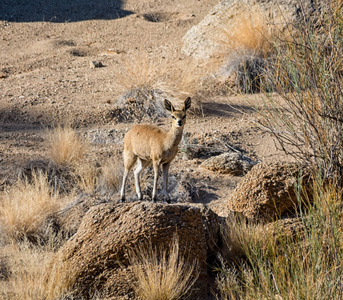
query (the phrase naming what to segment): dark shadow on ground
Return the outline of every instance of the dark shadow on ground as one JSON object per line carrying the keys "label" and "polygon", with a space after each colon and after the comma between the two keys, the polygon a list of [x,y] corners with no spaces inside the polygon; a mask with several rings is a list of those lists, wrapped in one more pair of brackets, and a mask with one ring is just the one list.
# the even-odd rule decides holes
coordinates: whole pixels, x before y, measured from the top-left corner
{"label": "dark shadow on ground", "polygon": [[74,22],[95,19],[101,19],[108,20],[121,18],[132,14],[133,12],[122,9],[123,1],[119,0],[0,0],[0,20],[15,22],[40,22],[44,21],[49,22]]}
{"label": "dark shadow on ground", "polygon": [[24,128],[30,128],[42,125],[42,122],[40,122],[41,116],[43,116],[43,112],[36,112],[32,113],[26,112],[18,108],[14,107],[4,109],[0,109],[0,129],[4,131],[4,128],[18,128],[10,131],[21,131],[26,129]]}
{"label": "dark shadow on ground", "polygon": [[216,200],[218,199],[218,195],[215,193],[217,190],[216,188],[209,186],[205,185],[207,186],[199,187],[197,191],[197,192],[192,198],[193,202],[196,203],[208,204],[212,202],[210,201]]}
{"label": "dark shadow on ground", "polygon": [[249,114],[256,112],[256,110],[252,107],[245,105],[232,105],[220,103],[210,102],[203,102],[202,105],[203,110],[206,115],[232,117],[233,115],[240,114],[243,112]]}

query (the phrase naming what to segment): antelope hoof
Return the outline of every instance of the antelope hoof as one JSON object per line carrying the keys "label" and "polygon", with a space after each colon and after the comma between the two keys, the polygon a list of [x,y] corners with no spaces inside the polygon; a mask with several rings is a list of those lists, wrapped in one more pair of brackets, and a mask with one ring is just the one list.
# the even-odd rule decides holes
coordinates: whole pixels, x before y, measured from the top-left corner
{"label": "antelope hoof", "polygon": [[119,202],[120,203],[125,203],[125,197],[122,197]]}

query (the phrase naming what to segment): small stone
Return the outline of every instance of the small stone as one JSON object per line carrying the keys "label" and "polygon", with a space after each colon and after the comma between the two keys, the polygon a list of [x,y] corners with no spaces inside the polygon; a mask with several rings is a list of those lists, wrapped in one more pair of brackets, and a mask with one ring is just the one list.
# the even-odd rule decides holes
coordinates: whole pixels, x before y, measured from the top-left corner
{"label": "small stone", "polygon": [[104,66],[101,62],[97,61],[90,61],[90,68],[92,69],[104,67]]}

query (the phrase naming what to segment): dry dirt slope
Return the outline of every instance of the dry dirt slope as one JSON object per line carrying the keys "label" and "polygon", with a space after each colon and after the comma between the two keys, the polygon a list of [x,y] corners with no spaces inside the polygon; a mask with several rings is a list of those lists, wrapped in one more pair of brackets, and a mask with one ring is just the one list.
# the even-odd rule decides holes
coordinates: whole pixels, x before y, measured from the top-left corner
{"label": "dry dirt slope", "polygon": [[[217,0],[163,1],[158,0],[128,1],[73,1],[59,1],[57,5],[38,0],[30,1],[5,1],[1,3],[0,16],[0,77],[0,185],[15,181],[16,170],[28,161],[45,156],[44,128],[58,124],[74,124],[91,139],[93,152],[100,158],[117,157],[121,152],[121,138],[132,123],[116,123],[111,114],[119,97],[131,82],[149,80],[169,88],[169,95],[179,95],[174,86],[177,80],[187,91],[187,72],[197,68],[199,63],[181,53],[182,38],[189,29],[200,21],[217,2]],[[280,159],[270,136],[257,128],[254,123],[254,111],[246,105],[245,98],[220,96],[213,93],[207,93],[202,105],[202,114],[191,116],[186,126],[191,138],[230,144],[255,159],[264,160]],[[171,175],[180,180],[182,173],[198,187],[195,201],[210,203],[221,214],[225,199],[241,178],[228,175],[219,175],[197,168],[202,159],[186,159],[180,153],[171,169]],[[90,68],[90,61],[101,61],[103,68]],[[258,103],[261,97],[252,95],[249,100]],[[161,118],[159,124],[168,127],[169,121]],[[116,138],[110,138],[108,132],[114,128]],[[243,109],[244,114],[233,109],[234,105]]]}

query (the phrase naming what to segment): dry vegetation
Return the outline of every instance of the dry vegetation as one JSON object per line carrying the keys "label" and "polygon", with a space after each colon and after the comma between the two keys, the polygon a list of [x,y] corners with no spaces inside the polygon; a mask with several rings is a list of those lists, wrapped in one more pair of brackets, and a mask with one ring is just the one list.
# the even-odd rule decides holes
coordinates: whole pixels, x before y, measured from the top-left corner
{"label": "dry vegetation", "polygon": [[[62,299],[67,297],[72,276],[66,276],[70,270],[61,270],[55,275],[65,279],[53,281],[55,284],[47,284],[46,277],[46,270],[57,249],[66,241],[67,236],[56,232],[54,226],[49,220],[78,192],[92,193],[97,189],[118,190],[122,170],[112,162],[104,164],[101,173],[92,161],[87,159],[88,143],[73,129],[69,127],[58,127],[47,132],[48,156],[50,160],[49,176],[45,172],[32,170],[28,177],[21,179],[14,185],[7,188],[0,198],[0,222],[2,234],[1,242],[7,244],[0,249],[0,278],[5,278],[5,281],[0,281],[1,299]],[[65,181],[69,179],[74,185],[67,195],[60,193],[58,187],[66,184],[60,181],[63,177]],[[65,173],[69,176],[62,177],[60,173]],[[55,174],[55,179],[50,175]]]}
{"label": "dry vegetation", "polygon": [[39,172],[37,173],[33,173],[32,183],[30,183],[26,180],[21,180],[15,185],[9,188],[2,197],[0,204],[1,209],[0,218],[1,223],[5,236],[15,241],[19,241],[26,238],[31,238],[39,237],[39,232],[45,224],[47,217],[58,210],[62,204],[59,197],[58,192],[53,189],[49,184],[46,174]]}
{"label": "dry vegetation", "polygon": [[234,86],[239,88],[239,92],[248,93],[261,91],[264,80],[264,76],[273,48],[272,42],[274,38],[272,31],[268,24],[264,14],[258,7],[250,8],[246,7],[246,11],[250,13],[239,14],[230,21],[229,29],[223,29],[224,33],[224,37],[221,42],[222,46],[222,50],[218,53],[219,57],[223,57],[225,61],[221,68],[221,72],[227,76],[233,76]]}
{"label": "dry vegetation", "polygon": [[[313,169],[313,195],[308,195],[313,204],[299,208],[298,215],[305,230],[290,236],[270,236],[261,225],[247,224],[241,220],[229,219],[222,229],[224,248],[221,253],[217,279],[218,299],[342,299],[342,264],[343,256],[342,207],[343,112],[342,73],[343,41],[342,0],[332,1],[328,15],[316,15],[300,24],[295,34],[287,34],[287,38],[279,37],[271,43],[272,36],[265,20],[258,11],[248,15],[237,16],[235,30],[227,33],[226,49],[233,50],[223,69],[229,73],[236,72],[236,83],[243,92],[268,90],[271,81],[274,90],[281,96],[286,105],[281,107],[272,97],[267,100],[268,110],[260,111],[259,122],[273,133],[284,150]],[[0,252],[0,298],[5,299],[65,299],[73,277],[69,275],[70,270],[61,270],[61,286],[46,286],[45,269],[55,251],[65,240],[54,232],[49,225],[49,218],[65,204],[55,181],[43,172],[32,172],[32,180],[22,179],[2,193],[0,199],[1,245]],[[196,278],[191,277],[196,264],[187,260],[179,250],[177,240],[168,249],[142,248],[131,253],[131,264],[138,283],[135,287],[136,296],[142,299],[179,299],[190,289]],[[89,145],[72,128],[58,127],[47,134],[50,164],[67,169],[74,185],[68,196],[76,192],[118,191],[121,180],[121,167],[112,161],[99,166],[90,155]],[[132,63],[140,69],[128,64],[122,68],[120,85],[128,92],[119,100],[125,105],[135,101],[142,94],[143,103],[152,103],[144,113],[153,115],[159,110],[158,101],[165,96],[158,91],[159,80],[166,76],[154,62],[144,59]],[[186,74],[180,85],[191,85],[190,74]],[[304,197],[298,184],[298,197]],[[124,113],[129,114],[131,110],[125,109]],[[305,198],[301,203],[310,203]]]}
{"label": "dry vegetation", "polygon": [[32,247],[28,241],[18,244],[14,243],[2,248],[0,254],[7,259],[3,263],[7,265],[8,280],[0,280],[0,298],[6,300],[17,300],[21,299],[26,300],[30,300],[34,299],[41,300],[46,299],[44,296],[45,283],[44,285],[45,268],[48,263],[54,254],[53,251],[38,247]]}
{"label": "dry vegetation", "polygon": [[59,126],[54,129],[49,131],[47,135],[48,147],[48,154],[50,159],[54,164],[64,166],[74,166],[78,164],[83,158],[88,149],[87,143],[81,139],[81,137],[77,135],[76,131],[70,127],[63,127]]}
{"label": "dry vegetation", "polygon": [[337,195],[337,187],[333,185],[323,187],[323,183],[314,181],[314,203],[309,208],[302,207],[303,211],[309,210],[306,214],[298,213],[303,225],[303,230],[296,231],[293,235],[284,235],[281,228],[276,233],[277,241],[266,231],[251,238],[251,229],[246,236],[233,230],[229,233],[240,247],[244,256],[244,260],[237,263],[226,261],[217,279],[221,299],[312,299],[342,299],[342,284],[341,259],[343,254],[342,243],[343,236],[342,232],[341,211],[339,207],[341,202],[341,193]]}
{"label": "dry vegetation", "polygon": [[296,31],[284,38],[279,40],[274,49],[276,65],[268,65],[268,72],[275,73],[270,75],[276,89],[283,99],[281,103],[273,97],[267,98],[268,109],[260,111],[260,122],[274,134],[284,151],[291,154],[300,162],[311,167],[313,173],[312,194],[301,195],[301,182],[296,189],[300,207],[298,213],[302,226],[290,236],[284,235],[281,228],[276,234],[277,242],[264,231],[256,235],[251,235],[251,227],[231,226],[225,230],[224,237],[244,256],[243,260],[232,262],[224,259],[222,271],[217,280],[221,299],[342,299],[342,268],[341,264],[343,252],[342,243],[342,170],[341,155],[342,127],[341,108],[343,95],[341,90],[342,82],[341,64],[343,33],[342,1],[333,1],[328,4],[321,3],[327,9],[302,21]]}
{"label": "dry vegetation", "polygon": [[130,255],[130,262],[132,266],[132,269],[137,281],[135,288],[135,293],[140,299],[151,300],[175,300],[179,299],[189,291],[197,278],[193,276],[196,268],[196,263],[189,258],[188,259],[184,258],[184,254],[180,252],[178,238],[175,236],[168,249],[158,249],[150,244],[149,246],[143,245],[135,251],[132,251]]}

